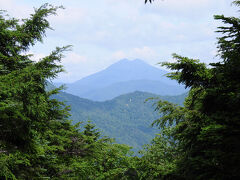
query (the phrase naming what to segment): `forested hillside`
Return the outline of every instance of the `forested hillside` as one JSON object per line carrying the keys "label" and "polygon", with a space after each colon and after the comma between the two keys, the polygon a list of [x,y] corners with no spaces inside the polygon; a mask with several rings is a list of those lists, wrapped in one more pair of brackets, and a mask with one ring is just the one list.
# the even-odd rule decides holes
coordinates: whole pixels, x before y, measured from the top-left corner
{"label": "forested hillside", "polygon": [[[111,100],[102,102],[96,102],[78,97],[67,93],[62,92],[53,97],[55,98],[66,103],[66,104],[71,106],[70,116],[74,123],[81,121],[86,123],[89,119],[102,133],[102,135],[107,135],[108,137],[115,138],[117,143],[126,144],[133,147],[133,150],[136,152],[141,149],[143,145],[149,143],[150,141],[155,135],[159,130],[156,128],[151,127],[152,122],[159,117],[159,113],[154,110],[154,105],[159,99],[166,100],[173,103],[183,105],[184,100],[187,95],[187,93],[179,96],[159,96],[154,94],[136,91],[137,92],[122,95]],[[157,99],[150,100],[146,102],[145,101],[149,98],[159,98]]]}

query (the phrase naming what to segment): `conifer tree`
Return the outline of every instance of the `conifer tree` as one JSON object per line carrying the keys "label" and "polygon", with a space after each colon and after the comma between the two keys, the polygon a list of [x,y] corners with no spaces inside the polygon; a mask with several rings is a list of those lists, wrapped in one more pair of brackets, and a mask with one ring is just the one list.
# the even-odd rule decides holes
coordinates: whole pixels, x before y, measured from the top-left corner
{"label": "conifer tree", "polygon": [[[47,29],[51,27],[46,19],[47,16],[56,14],[56,10],[62,7],[56,7],[46,4],[35,10],[29,19],[25,19],[21,21],[13,18],[6,18],[4,11],[1,11],[0,18],[0,158],[1,164],[0,177],[11,178],[29,179],[40,176],[45,173],[47,169],[46,164],[38,163],[43,160],[48,163],[48,156],[54,147],[52,140],[46,137],[53,133],[57,134],[55,128],[62,129],[69,128],[70,124],[67,119],[68,115],[67,110],[62,103],[50,98],[51,95],[57,93],[59,88],[48,92],[46,90],[47,80],[56,77],[58,73],[63,71],[62,65],[56,65],[56,62],[61,60],[63,51],[67,50],[69,47],[56,48],[50,55],[43,58],[36,62],[31,60],[31,54],[27,54],[30,47],[34,45],[37,41],[41,41]],[[63,125],[68,123],[68,127]]]}
{"label": "conifer tree", "polygon": [[[157,109],[164,114],[160,119],[155,121],[154,124],[162,128],[162,135],[167,135],[163,132],[168,129],[171,133],[170,137],[173,138],[178,145],[177,149],[181,157],[177,159],[175,172],[179,178],[190,179],[240,179],[239,171],[240,167],[240,113],[239,109],[240,105],[240,67],[240,19],[235,17],[226,17],[223,15],[216,15],[215,20],[220,20],[227,25],[219,27],[217,32],[224,34],[218,40],[218,51],[222,61],[215,63],[211,63],[210,67],[196,59],[192,59],[174,54],[173,57],[178,61],[175,63],[170,63],[166,62],[161,64],[176,72],[169,73],[168,77],[175,79],[180,83],[191,89],[183,107],[178,107],[168,102],[158,101]],[[240,1],[232,2],[239,7]]]}
{"label": "conifer tree", "polygon": [[96,130],[94,125],[87,124],[82,131],[80,123],[72,125],[69,119],[69,108],[54,98],[54,94],[58,93],[61,88],[48,88],[50,80],[56,77],[58,73],[63,71],[63,67],[55,62],[61,62],[64,51],[68,50],[70,46],[60,48],[58,47],[49,55],[36,62],[31,60],[32,54],[27,54],[30,47],[35,45],[38,41],[42,42],[47,29],[51,28],[46,18],[50,15],[55,15],[58,8],[48,4],[44,4],[33,13],[30,18],[20,21],[13,18],[7,18],[4,11],[0,11],[0,179],[103,179],[115,177],[122,178],[127,170],[134,167],[130,161],[129,150],[129,146],[114,144],[112,139],[100,137],[100,133]]}

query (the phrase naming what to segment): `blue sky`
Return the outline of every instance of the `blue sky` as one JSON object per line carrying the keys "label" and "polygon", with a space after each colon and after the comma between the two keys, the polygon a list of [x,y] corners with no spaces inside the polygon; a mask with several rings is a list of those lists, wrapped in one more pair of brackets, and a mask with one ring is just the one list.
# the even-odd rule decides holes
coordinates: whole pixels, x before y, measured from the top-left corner
{"label": "blue sky", "polygon": [[67,82],[73,82],[105,68],[123,58],[134,59],[141,59],[150,64],[155,66],[158,62],[165,61],[172,61],[171,54],[174,53],[193,58],[197,58],[206,63],[219,61],[216,55],[216,41],[217,33],[213,33],[221,23],[213,19],[213,14],[223,14],[229,16],[234,16],[238,15],[236,7],[231,6],[231,0],[155,0],[154,3],[145,5],[143,0],[49,0],[0,0],[0,8],[7,10],[9,15],[18,18],[26,18],[29,14],[33,13],[33,7],[38,7],[46,2],[55,5],[63,5],[66,9],[58,11],[58,16],[51,16],[48,19],[54,31],[49,30],[43,44],[39,43],[30,50],[36,60],[49,54],[56,46],[73,45],[72,51],[68,52],[62,62],[67,72],[60,75],[56,81]]}

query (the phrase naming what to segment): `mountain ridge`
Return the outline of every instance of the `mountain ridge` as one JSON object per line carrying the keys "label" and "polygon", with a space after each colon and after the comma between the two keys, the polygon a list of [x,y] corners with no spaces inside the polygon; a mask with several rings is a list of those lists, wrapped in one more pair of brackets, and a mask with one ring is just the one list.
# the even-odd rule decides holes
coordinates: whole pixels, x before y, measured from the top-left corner
{"label": "mountain ridge", "polygon": [[[137,90],[155,93],[162,95],[174,95],[181,94],[187,91],[184,87],[180,85],[175,81],[168,78],[164,76],[168,72],[150,65],[140,59],[136,59],[132,61],[125,59],[123,59],[111,65],[105,69],[96,73],[83,78],[73,83],[67,84],[66,92],[80,97],[87,98],[94,100],[100,100],[102,101],[116,97],[121,94],[126,93],[133,92]],[[105,91],[108,88],[112,90]],[[151,83],[155,80],[155,84]],[[136,81],[140,81],[137,84]],[[113,87],[117,85],[119,87]],[[157,88],[160,91],[156,91]],[[135,81],[135,83],[130,83]],[[125,91],[122,90],[125,89]]]}
{"label": "mountain ridge", "polygon": [[174,88],[177,86],[166,84],[160,81],[148,80],[132,80],[130,81],[125,81],[112,84],[103,88],[88,91],[88,92],[82,94],[82,96],[88,99],[98,101],[103,101],[112,99],[122,94],[125,94],[137,91],[148,92],[150,92],[154,94],[159,94],[163,96],[168,96],[166,95],[173,96],[179,94],[185,90],[185,88],[183,87]]}
{"label": "mountain ridge", "polygon": [[71,105],[71,115],[70,119],[72,119],[74,124],[80,122],[86,123],[89,119],[94,124],[95,124],[98,129],[102,131],[102,134],[110,137],[115,138],[117,143],[127,144],[133,146],[133,150],[136,152],[141,149],[142,145],[149,143],[150,141],[155,135],[160,130],[151,127],[151,123],[155,120],[161,115],[154,111],[153,103],[157,101],[151,101],[145,102],[146,99],[151,97],[158,98],[172,102],[177,104],[182,105],[186,94],[179,96],[159,96],[155,94],[137,91],[119,96],[111,100],[108,100],[103,102],[93,101],[69,94],[65,92],[61,92],[53,97],[61,101],[65,101],[66,105]]}

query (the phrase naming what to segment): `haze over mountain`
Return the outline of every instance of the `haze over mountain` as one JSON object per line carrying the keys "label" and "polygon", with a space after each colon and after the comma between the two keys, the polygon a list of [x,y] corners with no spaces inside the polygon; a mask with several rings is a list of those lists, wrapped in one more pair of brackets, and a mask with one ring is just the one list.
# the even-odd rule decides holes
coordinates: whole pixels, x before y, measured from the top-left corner
{"label": "haze over mountain", "polygon": [[87,98],[92,100],[99,101],[109,100],[122,94],[137,91],[142,91],[164,95],[174,95],[181,94],[187,91],[184,87],[180,85],[176,82],[164,76],[168,72],[164,70],[154,67],[148,64],[143,61],[138,59],[132,61],[125,59],[123,59],[101,71],[81,79],[73,83],[67,85],[66,93],[67,92],[83,98]]}
{"label": "haze over mountain", "polygon": [[159,130],[151,127],[151,123],[161,115],[154,111],[154,107],[152,106],[155,101],[149,101],[145,103],[145,99],[152,97],[157,97],[161,99],[170,101],[177,104],[182,105],[182,104],[187,94],[183,94],[178,96],[158,96],[158,95],[149,93],[136,91],[132,93],[122,95],[110,100],[102,102],[98,102],[85,99],[63,92],[53,97],[61,101],[65,101],[66,104],[71,106],[71,118],[73,121],[73,123],[82,122],[86,123],[89,119],[95,124],[97,129],[98,127],[102,132],[103,135],[107,135],[111,138],[115,138],[118,143],[127,144],[133,147],[133,150],[136,152],[141,149],[142,145],[149,143],[151,140]]}

